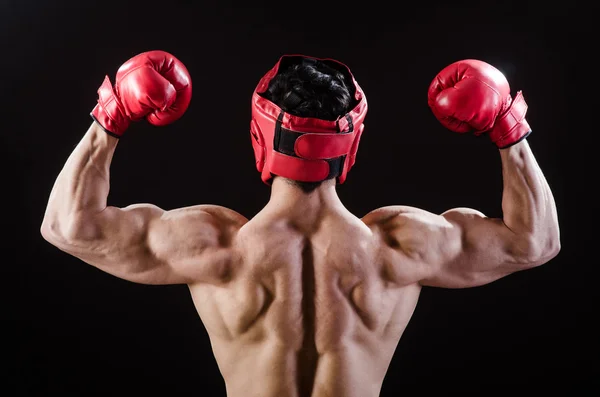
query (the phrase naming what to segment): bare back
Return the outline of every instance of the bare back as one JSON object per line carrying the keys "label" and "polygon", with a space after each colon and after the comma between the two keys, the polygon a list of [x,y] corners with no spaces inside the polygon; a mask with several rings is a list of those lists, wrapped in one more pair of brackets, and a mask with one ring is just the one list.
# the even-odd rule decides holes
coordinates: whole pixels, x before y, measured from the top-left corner
{"label": "bare back", "polygon": [[545,264],[559,253],[560,243],[557,215],[552,193],[526,141],[500,151],[504,183],[501,218],[490,218],[475,209],[455,208],[438,215],[412,207],[394,206],[377,209],[360,220],[345,209],[335,191],[335,180],[325,181],[311,196],[277,178],[273,181],[271,199],[264,209],[250,221],[234,211],[219,206],[203,205],[166,211],[152,204],[137,204],[122,208],[106,205],[109,188],[109,167],[117,141],[94,122],[65,164],[52,189],[41,227],[43,237],[56,247],[105,272],[132,282],[157,285],[188,284],[196,307],[208,331],[219,368],[225,380],[228,397],[377,397],[395,348],[415,308],[421,287],[464,288],[484,285],[512,273]]}
{"label": "bare back", "polygon": [[210,336],[216,359],[227,386],[228,396],[315,396],[378,396],[383,380],[397,344],[415,308],[421,287],[416,283],[417,276],[391,267],[387,246],[372,227],[349,213],[338,213],[323,216],[310,232],[304,232],[284,218],[258,215],[241,228],[231,243],[232,260],[226,275],[219,282],[190,285],[193,299]]}

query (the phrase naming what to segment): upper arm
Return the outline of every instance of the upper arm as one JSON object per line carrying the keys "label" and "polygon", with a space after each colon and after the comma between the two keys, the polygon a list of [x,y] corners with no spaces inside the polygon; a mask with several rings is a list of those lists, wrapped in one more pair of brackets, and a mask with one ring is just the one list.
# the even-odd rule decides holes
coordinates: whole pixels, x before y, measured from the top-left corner
{"label": "upper arm", "polygon": [[144,284],[187,284],[209,278],[218,277],[229,263],[231,237],[244,221],[242,216],[226,208],[215,206],[196,206],[167,211],[150,204],[139,204],[123,208],[109,207],[97,214],[77,217],[76,224],[71,226],[74,233],[57,245],[65,251],[102,270],[123,279]]}
{"label": "upper arm", "polygon": [[399,207],[383,223],[386,235],[403,255],[403,259],[417,261],[420,269],[418,277],[422,285],[452,288],[461,288],[477,286],[491,282],[514,272],[538,265],[547,260],[533,257],[530,249],[531,245],[528,237],[514,233],[498,218],[490,218],[478,211],[466,208],[456,208],[439,215],[413,208]]}

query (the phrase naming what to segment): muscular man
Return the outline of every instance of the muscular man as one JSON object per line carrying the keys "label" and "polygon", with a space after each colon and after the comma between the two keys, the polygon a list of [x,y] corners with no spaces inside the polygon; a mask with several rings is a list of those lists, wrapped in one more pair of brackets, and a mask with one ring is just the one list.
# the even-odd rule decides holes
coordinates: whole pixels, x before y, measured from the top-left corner
{"label": "muscular man", "polygon": [[492,66],[477,60],[458,61],[444,69],[434,78],[429,90],[429,104],[435,116],[452,131],[485,134],[497,145],[502,162],[503,188],[501,219],[490,218],[475,209],[455,208],[438,215],[421,209],[400,205],[376,209],[360,219],[347,210],[336,193],[336,183],[343,183],[355,160],[367,107],[366,97],[347,67],[337,61],[285,55],[260,81],[252,98],[251,135],[257,166],[265,183],[271,186],[271,198],[264,208],[250,220],[230,209],[212,205],[201,205],[167,211],[147,203],[120,208],[107,205],[110,163],[117,143],[131,122],[144,118],[157,126],[173,122],[185,112],[191,96],[191,81],[184,65],[168,53],[156,51],[136,55],[119,69],[114,86],[107,77],[100,89],[98,103],[92,112],[94,122],[69,158],[53,187],[41,231],[45,239],[60,249],[116,277],[142,284],[186,284],[207,331],[229,397],[377,397],[395,348],[414,311],[422,286],[464,288],[484,285],[512,273],[544,264],[560,252],[559,231],[554,198],[525,138],[531,131],[525,117],[527,106],[520,91],[513,99],[506,78]]}

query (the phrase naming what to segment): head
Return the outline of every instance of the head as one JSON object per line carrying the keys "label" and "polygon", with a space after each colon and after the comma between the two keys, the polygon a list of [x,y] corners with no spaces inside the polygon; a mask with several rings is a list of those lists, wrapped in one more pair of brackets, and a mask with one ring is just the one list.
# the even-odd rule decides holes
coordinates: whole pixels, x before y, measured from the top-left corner
{"label": "head", "polygon": [[[348,78],[322,61],[317,60],[313,63],[296,63],[279,73],[270,81],[267,90],[261,95],[288,113],[305,118],[313,118],[334,121],[348,112],[354,102],[349,86]],[[291,184],[296,186],[306,193],[310,193],[321,185],[323,181],[305,182],[287,179]],[[333,179],[336,175],[329,175],[325,180]]]}
{"label": "head", "polygon": [[258,168],[265,183],[270,184],[275,177],[281,176],[308,193],[320,186],[323,181],[337,178],[339,183],[343,183],[350,168],[353,164],[367,108],[366,98],[347,67],[337,61],[299,56],[284,56],[260,81],[253,97],[253,120],[251,126],[252,140]]}

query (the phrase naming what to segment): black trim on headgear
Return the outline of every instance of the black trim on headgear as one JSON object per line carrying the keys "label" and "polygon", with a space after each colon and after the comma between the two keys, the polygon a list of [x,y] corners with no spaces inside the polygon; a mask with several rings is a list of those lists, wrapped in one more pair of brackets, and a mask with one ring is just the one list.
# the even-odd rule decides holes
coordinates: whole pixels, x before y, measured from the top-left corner
{"label": "black trim on headgear", "polygon": [[[289,156],[300,158],[302,158],[295,153],[295,143],[298,138],[306,133],[290,130],[282,127],[282,124],[285,113],[282,109],[275,124],[275,129],[273,147],[274,150]],[[329,173],[326,179],[336,178],[340,176],[342,173],[346,155],[344,155],[330,159],[324,159],[329,165]],[[354,129],[354,126],[352,118],[348,113],[345,117],[348,123],[348,129],[345,131],[340,131],[339,123],[336,123],[337,127],[337,133],[352,133]]]}

